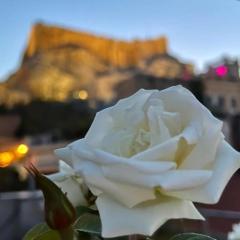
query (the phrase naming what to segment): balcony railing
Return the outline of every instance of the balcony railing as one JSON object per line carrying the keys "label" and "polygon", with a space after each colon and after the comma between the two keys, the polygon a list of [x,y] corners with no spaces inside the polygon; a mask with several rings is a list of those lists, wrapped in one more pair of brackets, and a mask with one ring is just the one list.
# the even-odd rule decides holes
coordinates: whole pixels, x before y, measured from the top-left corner
{"label": "balcony railing", "polygon": [[[30,228],[36,224],[44,221],[43,210],[43,197],[41,191],[20,191],[18,192],[12,192],[0,193],[0,216],[2,216],[0,219],[0,226],[1,240],[17,240],[22,239],[22,237]],[[170,231],[176,232],[197,232],[201,233],[208,234],[219,239],[227,239],[227,232],[231,231],[231,227],[232,223],[236,222],[240,222],[240,212],[220,210],[204,208],[199,208],[199,210],[206,219],[206,221],[198,221],[178,220],[178,226],[181,227],[176,229],[176,224],[171,224],[167,227],[169,227]],[[222,223],[224,226],[224,222],[228,222],[228,230],[220,228]],[[220,222],[219,224],[215,222]]]}

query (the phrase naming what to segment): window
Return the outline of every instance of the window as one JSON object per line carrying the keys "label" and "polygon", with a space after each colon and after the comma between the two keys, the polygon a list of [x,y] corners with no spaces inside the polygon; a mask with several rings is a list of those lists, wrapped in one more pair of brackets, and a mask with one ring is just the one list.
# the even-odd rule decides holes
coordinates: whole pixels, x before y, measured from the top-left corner
{"label": "window", "polygon": [[211,106],[212,104],[212,100],[210,96],[205,96],[205,105],[207,106]]}
{"label": "window", "polygon": [[237,102],[235,98],[232,98],[231,101],[231,106],[234,108],[238,107],[237,106]]}
{"label": "window", "polygon": [[220,96],[219,95],[218,104],[219,107],[224,107],[225,101],[224,97]]}

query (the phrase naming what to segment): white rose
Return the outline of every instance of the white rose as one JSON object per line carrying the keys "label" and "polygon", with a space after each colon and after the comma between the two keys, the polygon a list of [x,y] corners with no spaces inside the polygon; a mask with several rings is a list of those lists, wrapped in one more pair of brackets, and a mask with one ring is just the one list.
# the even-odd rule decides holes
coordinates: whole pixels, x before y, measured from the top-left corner
{"label": "white rose", "polygon": [[102,222],[102,237],[113,237],[123,235],[137,234],[150,235],[169,219],[185,218],[196,219],[203,219],[191,201],[206,203],[216,203],[219,199],[224,188],[232,175],[240,166],[239,155],[224,139],[222,132],[222,122],[214,117],[188,90],[180,86],[175,86],[162,91],[154,90],[140,90],[135,94],[125,99],[121,100],[114,106],[98,112],[85,138],[76,141],[64,148],[56,151],[59,156],[73,166],[75,170],[82,174],[85,182],[97,198],[96,202]]}
{"label": "white rose", "polygon": [[83,182],[82,178],[68,165],[64,162],[60,160],[59,163],[59,172],[54,174],[53,174],[46,176],[53,181],[62,191],[64,193],[66,193],[68,198],[74,206],[85,206],[89,205],[85,197],[88,191],[87,188]]}

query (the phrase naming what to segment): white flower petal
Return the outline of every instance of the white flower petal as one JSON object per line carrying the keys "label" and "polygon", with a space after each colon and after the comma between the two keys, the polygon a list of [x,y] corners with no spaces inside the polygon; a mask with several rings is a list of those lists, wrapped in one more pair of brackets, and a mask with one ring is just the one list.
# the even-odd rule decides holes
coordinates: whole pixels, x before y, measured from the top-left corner
{"label": "white flower petal", "polygon": [[[85,144],[84,140],[80,140],[71,144],[67,147],[61,150],[60,152],[69,157],[68,161],[71,161],[73,167],[75,171],[79,172],[81,176],[83,176],[84,180],[86,184],[90,189],[94,195],[98,195],[105,192],[114,198],[117,199],[124,204],[129,207],[135,206],[135,205],[140,203],[151,199],[155,199],[155,195],[153,189],[141,188],[134,186],[130,184],[125,184],[117,183],[110,181],[104,177],[103,173],[100,167],[93,161],[97,159],[95,155],[92,155],[91,151],[88,149],[89,145]],[[129,194],[129,192],[134,192],[134,194]],[[65,150],[67,153],[66,155]]]}
{"label": "white flower petal", "polygon": [[80,170],[81,175],[83,175],[84,180],[86,184],[90,189],[94,195],[98,195],[102,193],[106,193],[114,199],[129,207],[135,206],[135,205],[148,200],[157,198],[156,197],[153,189],[135,186],[130,184],[124,184],[111,181],[104,176],[101,167],[93,162],[87,161],[81,161],[81,165],[80,163],[74,161],[74,169]]}
{"label": "white flower petal", "polygon": [[94,152],[94,148],[89,144],[87,142],[85,138],[81,139],[80,139],[68,145],[69,150],[71,154],[71,158],[73,158],[73,155],[75,155],[79,156],[79,161],[84,160],[90,160],[94,158],[95,157]]}
{"label": "white flower petal", "polygon": [[125,128],[124,130],[114,131],[111,132],[106,136],[102,139],[101,148],[102,149],[107,152],[120,156],[127,156],[125,157],[131,156],[131,148],[132,142],[134,138],[134,134],[130,131],[127,131]]}
{"label": "white flower petal", "polygon": [[78,206],[82,205],[83,206],[87,206],[88,204],[86,200],[82,189],[81,186],[78,181],[73,178],[68,178],[63,181],[54,181],[57,186],[61,189],[63,193],[67,193],[67,196],[70,201],[74,206]]}
{"label": "white flower petal", "polygon": [[211,163],[215,161],[216,156],[216,152],[220,142],[221,141],[223,140],[223,135],[221,131],[222,127],[222,122],[219,122],[219,123],[204,131],[203,135],[198,141],[193,149],[189,155],[187,156],[179,167],[181,169],[205,169]]}
{"label": "white flower petal", "polygon": [[113,128],[117,126],[119,127],[127,124],[131,128],[134,126],[130,124],[137,121],[141,121],[144,115],[141,109],[144,103],[154,90],[145,90],[141,89],[133,95],[127,98],[119,100],[113,107],[107,108],[97,113],[92,124],[85,137],[86,141],[93,146],[97,147],[101,146],[101,142],[103,138],[109,134]]}
{"label": "white flower petal", "polygon": [[130,184],[142,187],[149,188],[160,187],[167,191],[179,190],[190,189],[197,186],[202,185],[208,181],[212,175],[212,171],[202,170],[172,170],[156,174],[157,173],[152,173],[152,174],[140,172],[133,167],[126,166],[122,165],[118,165],[110,166],[107,165],[102,167],[105,176],[113,181],[125,184]]}
{"label": "white flower petal", "polygon": [[71,152],[69,148],[68,147],[68,146],[63,148],[57,149],[53,152],[57,155],[55,156],[57,156],[65,162],[70,166],[72,167],[71,156],[72,153]]}
{"label": "white flower petal", "polygon": [[150,204],[143,205],[132,208],[127,208],[113,200],[105,195],[100,195],[97,199],[96,203],[100,214],[102,225],[102,236],[108,238],[126,235],[137,234],[147,235],[151,235],[162,225],[169,219],[177,219],[181,218],[196,219],[203,220],[203,218],[190,201],[184,201],[172,198],[165,198],[161,201]]}
{"label": "white flower petal", "polygon": [[201,128],[197,122],[192,122],[189,126],[185,128],[183,132],[176,136],[171,138],[164,142],[160,144],[154,146],[136,154],[129,159],[134,159],[146,161],[175,161],[176,154],[178,147],[179,142],[181,138],[184,138],[187,142],[189,144],[196,144],[201,136]]}
{"label": "white flower petal", "polygon": [[60,172],[65,174],[68,175],[74,175],[75,173],[75,172],[68,164],[61,160],[59,160],[59,170]]}
{"label": "white flower petal", "polygon": [[[213,174],[210,180],[205,184],[199,187],[194,188],[183,191],[171,191],[165,192],[167,195],[202,203],[213,204],[218,202],[221,195],[226,185],[232,176],[240,166],[240,154],[236,151],[226,142],[222,141],[219,145],[216,155],[216,159],[214,163],[212,168]],[[209,147],[211,148],[211,144]]]}
{"label": "white flower petal", "polygon": [[163,120],[166,125],[168,129],[171,134],[172,137],[177,135],[181,133],[180,132],[182,128],[181,118],[179,113],[168,112],[164,111],[162,114],[162,116]]}
{"label": "white flower petal", "polygon": [[199,122],[205,126],[205,124],[214,125],[220,122],[219,121],[219,120],[213,116],[209,110],[197,100],[195,96],[187,89],[179,85],[178,86],[174,86],[163,90],[158,93],[159,98],[163,101],[165,110],[171,112],[178,112],[181,114],[181,118],[183,125],[188,126],[189,122],[195,120]]}
{"label": "white flower petal", "polygon": [[188,144],[196,144],[201,136],[202,136],[203,132],[203,128],[201,123],[197,121],[190,121],[187,126],[180,135],[182,137],[186,140]]}
{"label": "white flower petal", "polygon": [[110,108],[107,108],[97,113],[90,128],[87,133],[85,137],[86,141],[91,144],[91,145],[96,147],[100,146],[101,142],[104,137],[113,126],[113,120],[111,116],[110,115]]}
{"label": "white flower petal", "polygon": [[150,147],[160,144],[163,142],[167,141],[171,136],[169,131],[161,117],[161,115],[159,112],[157,107],[150,106],[148,109],[147,113],[148,119],[148,123],[150,131],[150,135],[151,143]]}
{"label": "white flower petal", "polygon": [[147,149],[146,150],[136,154],[131,157],[130,160],[137,159],[135,160],[148,161],[170,161],[175,162],[176,158],[176,153],[178,148],[179,142],[182,137],[185,139],[189,140],[190,143],[197,142],[192,139],[189,138],[193,137],[193,131],[192,129],[190,134],[190,128],[189,131],[187,130],[179,135],[169,139],[168,141],[164,142],[163,143]]}
{"label": "white flower petal", "polygon": [[155,146],[137,154],[136,154],[129,159],[129,161],[133,160],[134,159],[144,161],[174,161],[175,159],[175,154],[177,150],[178,146],[178,142],[180,138],[180,136],[176,136],[161,144]]}
{"label": "white flower petal", "polygon": [[158,161],[160,162],[154,161],[140,161],[136,159],[129,159],[113,155],[109,153],[97,149],[93,152],[95,153],[95,157],[91,160],[102,165],[106,165],[112,167],[110,166],[116,165],[117,169],[120,166],[133,168],[137,171],[145,173],[159,173],[174,169],[176,168],[176,164],[174,162],[164,161]]}
{"label": "white flower petal", "polygon": [[76,175],[76,172],[68,165],[64,162],[60,160],[59,163],[59,172],[54,174],[48,175],[46,176],[51,180],[65,193],[67,193],[67,196],[74,206],[77,206],[82,205],[87,206],[88,204],[85,198],[84,194],[88,191],[83,185],[82,181],[80,177]]}
{"label": "white flower petal", "polygon": [[66,178],[66,174],[62,172],[58,172],[50,175],[47,175],[47,176],[50,180],[55,182],[56,181],[64,181]]}
{"label": "white flower petal", "polygon": [[159,185],[163,189],[167,191],[190,189],[191,189],[202,185],[209,181],[212,175],[212,171],[204,170],[171,170],[173,171],[166,172],[161,175],[163,175]]}
{"label": "white flower petal", "polygon": [[[145,103],[146,103],[148,99],[153,93],[158,92],[157,90],[148,90],[140,89],[140,90],[136,92],[136,93],[129,97],[119,100],[111,109],[112,116],[117,120],[115,121],[120,123],[125,123],[127,122],[131,126],[134,122],[129,120],[135,120],[135,124],[138,118],[139,114],[139,112],[143,112]],[[129,113],[128,114],[128,115],[125,114]]]}

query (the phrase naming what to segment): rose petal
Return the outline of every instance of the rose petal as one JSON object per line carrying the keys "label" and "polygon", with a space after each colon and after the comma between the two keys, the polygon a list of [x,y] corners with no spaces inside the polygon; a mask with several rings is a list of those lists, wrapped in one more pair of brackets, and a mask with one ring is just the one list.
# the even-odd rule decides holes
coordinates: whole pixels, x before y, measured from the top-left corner
{"label": "rose petal", "polygon": [[[115,106],[109,109],[109,114],[113,120],[113,124],[105,134],[103,138],[99,147],[101,149],[119,156],[129,157],[140,150],[145,148],[149,145],[141,140],[141,130],[147,124],[145,114],[143,108],[145,102],[146,102],[152,91],[141,90],[137,92],[137,93],[130,97],[119,101]],[[140,138],[137,137],[138,133]]]}
{"label": "rose petal", "polygon": [[234,173],[240,166],[240,154],[231,147],[226,141],[222,141],[219,145],[216,155],[216,159],[214,163],[212,168],[213,174],[209,182],[204,185],[195,188],[182,191],[173,191],[165,192],[167,195],[198,202],[212,204],[217,203],[226,185],[231,177]]}
{"label": "rose petal", "polygon": [[160,187],[167,191],[178,190],[182,190],[191,188],[196,187],[205,183],[210,179],[212,175],[212,171],[202,170],[172,170],[156,174],[157,173],[152,173],[152,174],[140,172],[133,167],[126,166],[122,165],[117,165],[111,166],[105,165],[107,166],[102,166],[102,168],[106,177],[116,182],[135,185],[138,186],[148,188]]}
{"label": "rose petal", "polygon": [[202,169],[206,168],[209,164],[215,161],[216,153],[218,146],[220,142],[223,138],[223,135],[221,131],[222,127],[222,122],[219,122],[219,123],[204,131],[203,136],[199,139],[197,143],[189,155],[187,156],[179,167],[181,169]]}
{"label": "rose petal", "polygon": [[[186,171],[182,170],[171,171],[176,165],[172,162],[144,162],[132,159],[131,160],[116,156],[106,152],[99,150],[94,150],[95,156],[92,155],[91,161],[101,165],[104,172],[105,176],[121,183],[133,185],[141,186],[145,188],[148,187],[153,188],[151,187],[161,186],[162,188],[172,190],[189,188],[200,185],[208,181],[211,176],[211,171],[201,170],[197,170],[193,171],[187,170]],[[81,154],[81,148],[77,148],[75,152],[80,159],[85,157]],[[80,161],[76,160],[74,165],[77,170],[81,168],[76,164]]]}
{"label": "rose petal", "polygon": [[175,159],[175,153],[177,149],[178,145],[178,142],[180,138],[180,136],[176,136],[161,144],[160,144],[134,155],[129,159],[130,161],[134,159],[144,161],[174,161]]}
{"label": "rose petal", "polygon": [[168,220],[171,219],[185,218],[192,219],[198,219],[203,220],[203,218],[193,205],[192,202],[179,200],[172,198],[164,198],[160,201],[135,207],[130,209],[125,207],[103,194],[98,197],[96,201],[97,206],[100,213],[101,220],[102,224],[102,237],[108,238],[126,235],[137,234],[147,235],[151,235],[162,225]]}
{"label": "rose petal", "polygon": [[61,188],[62,192],[67,193],[67,196],[74,206],[84,205],[85,207],[87,204],[87,202],[83,193],[88,191],[83,187],[82,183],[82,179],[76,175],[75,171],[68,165],[64,162],[60,160],[59,163],[59,172],[54,174],[48,175],[46,176],[50,179],[60,188]]}
{"label": "rose petal", "polygon": [[191,189],[196,187],[200,185],[200,186],[207,182],[208,182],[212,175],[212,171],[202,170],[171,170],[173,171],[166,172],[161,175],[163,175],[159,185],[165,190],[168,191],[180,189]]}
{"label": "rose petal", "polygon": [[75,175],[75,171],[67,164],[64,161],[60,160],[59,163],[59,172],[52,174],[46,176],[53,181],[63,181],[70,177],[71,176]]}
{"label": "rose petal", "polygon": [[93,146],[99,147],[103,138],[110,133],[113,128],[117,126],[127,126],[131,127],[131,123],[136,124],[137,121],[142,121],[143,113],[142,109],[143,105],[152,92],[155,92],[152,90],[145,90],[141,89],[133,95],[127,98],[119,100],[113,107],[107,108],[97,113],[92,124],[85,137],[86,141]]}
{"label": "rose petal", "polygon": [[[72,157],[73,165],[75,170],[80,172],[83,177],[86,184],[90,189],[94,195],[98,195],[102,193],[106,193],[114,199],[129,207],[135,206],[135,205],[148,200],[157,198],[156,197],[153,189],[135,186],[130,184],[123,184],[110,181],[103,175],[102,169],[99,165],[94,163],[95,162],[87,161],[83,160],[79,161],[79,157],[73,154]],[[135,194],[128,194],[133,193]]]}
{"label": "rose petal", "polygon": [[134,138],[134,134],[126,129],[122,129],[124,130],[114,131],[110,132],[109,134],[102,139],[101,148],[103,150],[107,152],[111,153],[115,155],[121,156],[128,157],[132,155],[131,145]]}
{"label": "rose petal", "polygon": [[189,144],[196,144],[201,137],[202,133],[202,131],[201,127],[198,122],[194,121],[188,124],[190,125],[184,129],[183,132],[176,136],[171,138],[166,141],[162,143],[149,148],[132,156],[130,159],[135,159],[147,161],[173,161],[177,160],[175,155],[177,151],[179,142],[181,138],[184,138],[187,142]]}
{"label": "rose petal", "polygon": [[157,90],[147,90],[141,89],[131,96],[127,98],[119,100],[114,106],[110,108],[112,118],[114,118],[115,122],[114,120],[115,125],[119,127],[120,126],[124,128],[133,128],[137,126],[143,119],[145,117],[144,114],[144,105],[147,100],[151,95],[153,92],[157,92]]}
{"label": "rose petal", "polygon": [[81,186],[78,181],[73,178],[68,178],[62,181],[54,181],[57,186],[61,189],[63,193],[67,193],[67,196],[68,198],[74,206],[80,206],[78,205],[87,206],[88,204],[83,193]]}
{"label": "rose petal", "polygon": [[80,139],[76,141],[75,141],[63,148],[57,149],[54,151],[57,156],[63,160],[70,166],[72,167],[73,163],[72,161],[73,153],[77,154],[80,156],[79,161],[83,160],[90,159],[94,158],[94,154],[90,145],[86,143],[85,139]]}
{"label": "rose petal", "polygon": [[202,136],[203,130],[204,130],[202,125],[201,122],[195,121],[190,121],[187,126],[180,135],[182,137],[186,140],[188,144],[196,144],[201,136]]}
{"label": "rose petal", "polygon": [[176,160],[176,156],[175,156],[177,151],[179,142],[181,138],[184,138],[190,144],[195,144],[200,136],[196,129],[192,127],[190,127],[185,129],[182,133],[164,142],[163,143],[147,149],[146,150],[134,155],[129,159],[136,159],[144,161],[174,161]]}
{"label": "rose petal", "polygon": [[53,152],[57,155],[55,156],[57,156],[65,162],[70,166],[72,167],[71,156],[72,153],[71,152],[68,146],[63,148],[57,149]]}
{"label": "rose petal", "polygon": [[101,142],[104,137],[113,126],[113,120],[110,114],[110,108],[107,108],[97,113],[90,128],[87,133],[85,137],[86,141],[90,143],[91,145],[96,147],[100,146]]}
{"label": "rose petal", "polygon": [[159,112],[157,107],[150,106],[148,109],[147,113],[148,119],[148,123],[150,131],[150,137],[151,143],[150,147],[160,144],[163,142],[168,140],[171,136],[169,131],[161,117],[161,115]]}
{"label": "rose petal", "polygon": [[178,112],[181,114],[181,118],[183,125],[184,126],[188,126],[190,122],[195,120],[195,121],[200,123],[204,128],[207,124],[208,125],[212,126],[219,123],[220,121],[212,115],[212,113],[203,105],[199,102],[196,98],[189,90],[185,88],[180,85],[176,86],[174,86],[163,90],[159,92],[158,93],[159,98],[163,101],[165,110],[171,112]]}
{"label": "rose petal", "polygon": [[182,125],[181,120],[180,113],[166,112],[165,110],[162,114],[162,119],[163,117],[164,122],[168,128],[169,131],[172,137],[177,135],[180,134],[181,128],[182,130]]}
{"label": "rose petal", "polygon": [[[138,114],[139,110],[143,111],[144,109],[144,104],[147,102],[148,98],[154,93],[159,91],[156,90],[149,90],[141,89],[129,97],[119,100],[111,109],[112,116],[119,122],[121,123],[125,123],[127,118],[128,125],[134,123],[128,118],[129,116],[133,117],[135,116],[134,120],[136,121],[136,114]],[[128,113],[131,115],[126,115],[126,113]]]}
{"label": "rose petal", "polygon": [[159,173],[174,169],[176,168],[176,164],[174,162],[164,161],[158,161],[160,162],[152,161],[140,161],[136,159],[129,159],[113,155],[104,151],[96,149],[95,151],[94,149],[95,157],[90,161],[93,161],[102,165],[106,165],[112,167],[110,166],[116,165],[116,167],[122,166],[128,168],[130,167],[135,169],[137,171],[145,173]]}
{"label": "rose petal", "polygon": [[[74,142],[67,147],[56,152],[57,154],[61,153],[59,157],[68,155],[68,162],[70,158],[75,171],[79,171],[83,177],[85,182],[93,193],[94,195],[98,195],[104,192],[121,202],[125,205],[131,207],[144,201],[152,199],[155,199],[155,195],[153,189],[141,188],[134,186],[130,184],[124,184],[112,182],[105,178],[102,171],[101,167],[94,163],[94,161],[97,162],[98,158],[96,156],[91,150],[90,146],[82,139],[81,140]],[[106,157],[105,161],[110,161]],[[134,192],[134,194],[129,194],[129,192]]]}
{"label": "rose petal", "polygon": [[[138,171],[147,172],[157,173],[173,169],[177,166],[174,162],[164,161],[157,162],[155,161],[139,161],[139,159],[132,158],[130,159],[117,156],[99,149],[92,149],[91,146],[86,143],[84,139],[76,141],[69,145],[65,148],[55,150],[57,155],[62,158],[67,156],[67,160],[71,159],[72,159],[73,151],[76,158],[75,163],[76,165],[79,161],[79,165],[82,160],[87,160],[92,161],[98,164],[108,165],[119,164],[124,164],[130,166],[134,166]],[[167,153],[167,149],[162,148],[161,151],[166,150],[163,152]],[[71,160],[71,165],[73,164]]]}
{"label": "rose petal", "polygon": [[62,181],[66,179],[66,174],[61,172],[58,172],[53,174],[47,175],[46,175],[50,180],[55,181]]}
{"label": "rose petal", "polygon": [[66,174],[67,175],[74,175],[75,173],[75,172],[68,164],[61,160],[59,162],[59,171]]}

